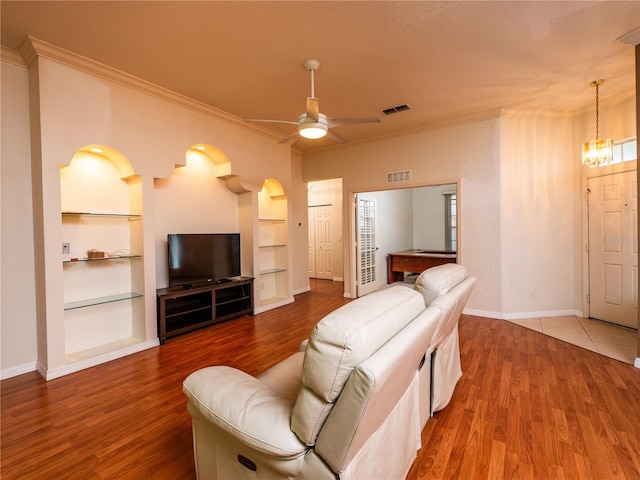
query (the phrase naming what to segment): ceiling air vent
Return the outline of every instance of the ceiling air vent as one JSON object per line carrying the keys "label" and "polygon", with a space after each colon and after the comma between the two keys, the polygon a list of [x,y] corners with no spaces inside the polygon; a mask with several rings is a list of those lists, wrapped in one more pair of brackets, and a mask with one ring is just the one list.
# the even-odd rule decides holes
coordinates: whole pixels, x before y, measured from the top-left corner
{"label": "ceiling air vent", "polygon": [[385,115],[389,115],[394,114],[400,112],[409,110],[411,108],[406,104],[402,104],[404,105],[400,105],[393,107],[385,109],[381,112]]}
{"label": "ceiling air vent", "polygon": [[391,172],[386,173],[387,183],[394,183],[410,181],[411,179],[411,173],[410,169],[405,171]]}

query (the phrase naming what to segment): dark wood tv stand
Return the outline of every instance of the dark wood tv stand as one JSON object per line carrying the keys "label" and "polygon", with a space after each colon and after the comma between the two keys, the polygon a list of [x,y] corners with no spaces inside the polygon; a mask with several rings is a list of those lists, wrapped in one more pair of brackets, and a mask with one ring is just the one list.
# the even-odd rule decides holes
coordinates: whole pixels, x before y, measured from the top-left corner
{"label": "dark wood tv stand", "polygon": [[190,288],[180,287],[161,288],[157,290],[157,312],[158,334],[161,345],[168,338],[246,314],[253,315],[253,277],[235,277],[229,282],[194,285]]}

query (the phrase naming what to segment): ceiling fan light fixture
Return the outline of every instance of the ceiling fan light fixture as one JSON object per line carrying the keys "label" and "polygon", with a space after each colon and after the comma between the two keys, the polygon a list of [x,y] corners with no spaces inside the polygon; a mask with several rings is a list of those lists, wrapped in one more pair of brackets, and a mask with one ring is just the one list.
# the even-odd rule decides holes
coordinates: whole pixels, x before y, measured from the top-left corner
{"label": "ceiling fan light fixture", "polygon": [[299,120],[299,134],[303,137],[309,139],[318,139],[323,137],[327,134],[328,128],[328,124],[325,116],[321,114],[317,122],[314,119],[310,118],[303,114]]}
{"label": "ceiling fan light fixture", "polygon": [[314,124],[308,125],[300,125],[299,130],[300,135],[308,139],[318,139],[324,137],[327,133],[327,126],[319,123],[312,125]]}

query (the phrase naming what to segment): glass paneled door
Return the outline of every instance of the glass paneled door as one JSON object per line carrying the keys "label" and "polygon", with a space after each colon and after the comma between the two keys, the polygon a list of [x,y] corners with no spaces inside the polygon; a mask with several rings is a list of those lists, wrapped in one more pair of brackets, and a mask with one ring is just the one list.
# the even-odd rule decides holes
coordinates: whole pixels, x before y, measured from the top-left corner
{"label": "glass paneled door", "polygon": [[359,297],[377,289],[377,278],[376,255],[377,250],[376,243],[376,203],[375,199],[358,194],[356,197],[357,213],[356,217],[357,247],[356,257],[358,278],[357,279],[357,296]]}

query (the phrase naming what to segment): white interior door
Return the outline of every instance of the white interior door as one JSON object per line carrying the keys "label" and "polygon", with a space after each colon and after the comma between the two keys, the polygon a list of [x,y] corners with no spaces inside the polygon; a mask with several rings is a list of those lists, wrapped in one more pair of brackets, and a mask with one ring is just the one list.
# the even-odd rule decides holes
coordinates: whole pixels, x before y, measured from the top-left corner
{"label": "white interior door", "polygon": [[635,171],[589,178],[587,182],[588,189],[589,233],[589,308],[591,317],[626,326],[637,328],[638,253],[637,204],[637,179]]}
{"label": "white interior door", "polygon": [[377,289],[376,246],[376,200],[358,193],[356,196],[356,224],[357,248],[356,257],[357,279],[357,298]]}
{"label": "white interior door", "polygon": [[332,260],[331,219],[332,205],[309,206],[309,216],[310,228],[309,232],[310,240],[310,266],[313,261],[314,269],[314,273],[312,276],[310,267],[310,277],[322,279],[333,279]]}
{"label": "white interior door", "polygon": [[309,248],[308,257],[309,270],[308,274],[310,278],[316,278],[316,264],[315,260],[316,258],[315,254],[316,250],[315,243],[315,212],[314,207],[308,207],[308,238]]}

